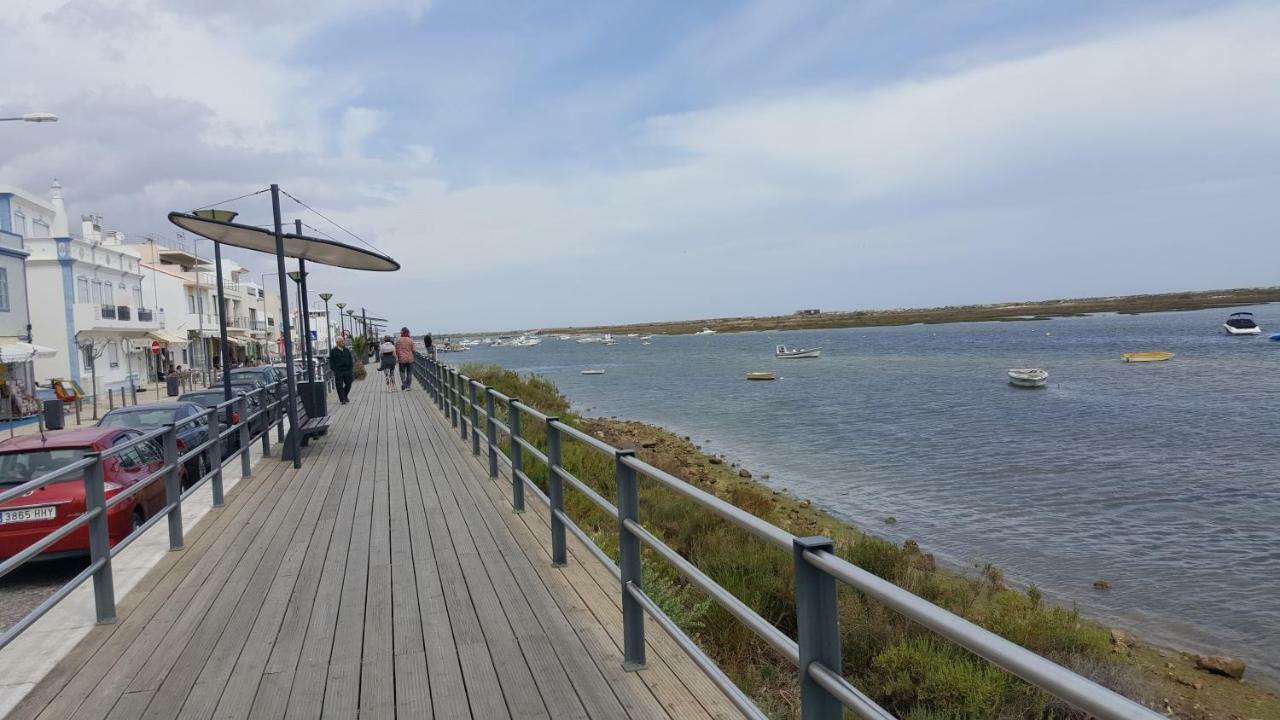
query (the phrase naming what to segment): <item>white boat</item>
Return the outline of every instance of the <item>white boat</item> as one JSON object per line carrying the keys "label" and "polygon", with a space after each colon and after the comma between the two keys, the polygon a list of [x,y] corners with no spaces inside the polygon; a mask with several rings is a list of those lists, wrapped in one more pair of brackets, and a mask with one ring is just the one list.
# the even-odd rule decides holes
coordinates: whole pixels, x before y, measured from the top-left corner
{"label": "white boat", "polygon": [[650,346],[652,343],[649,341],[645,341],[640,344],[643,346]]}
{"label": "white boat", "polygon": [[1049,376],[1046,370],[1037,368],[1008,369],[1009,383],[1019,387],[1035,388],[1045,385]]}
{"label": "white boat", "polygon": [[639,333],[630,333],[625,335],[625,337],[631,338],[635,338],[639,337]]}
{"label": "white boat", "polygon": [[648,341],[652,339],[652,335],[644,335],[639,337],[639,338],[642,342],[644,341]]}
{"label": "white boat", "polygon": [[696,335],[705,335],[716,334],[717,331],[704,327],[703,329],[693,334]]}
{"label": "white boat", "polygon": [[581,371],[581,375],[601,375],[605,374],[605,369],[585,369]]}
{"label": "white boat", "polygon": [[521,336],[513,341],[512,345],[518,347],[530,347],[540,345],[542,341],[540,337]]}
{"label": "white boat", "polygon": [[599,343],[603,341],[602,338],[592,336],[585,337],[579,338],[575,341],[580,344],[588,344]]}
{"label": "white boat", "polygon": [[778,358],[796,359],[811,358],[819,358],[822,347],[810,348],[791,348],[781,344],[776,346],[775,355]]}
{"label": "white boat", "polygon": [[1223,326],[1228,335],[1239,336],[1259,335],[1262,331],[1261,327],[1255,323],[1252,312],[1238,312],[1230,315]]}

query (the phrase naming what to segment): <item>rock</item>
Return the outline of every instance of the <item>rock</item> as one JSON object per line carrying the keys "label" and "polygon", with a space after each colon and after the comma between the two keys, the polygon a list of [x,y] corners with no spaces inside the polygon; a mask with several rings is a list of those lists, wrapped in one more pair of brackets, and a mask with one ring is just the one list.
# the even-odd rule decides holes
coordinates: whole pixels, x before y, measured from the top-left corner
{"label": "rock", "polygon": [[1093,584],[1094,589],[1099,590],[1110,590],[1112,586],[1110,582],[1103,579],[1095,580]]}
{"label": "rock", "polygon": [[1196,690],[1202,689],[1203,683],[1199,681],[1194,681],[1179,677],[1175,677],[1175,681],[1182,685],[1190,687]]}
{"label": "rock", "polygon": [[641,443],[641,447],[645,449],[652,449],[657,447],[658,443],[656,440],[649,440]]}
{"label": "rock", "polygon": [[887,524],[892,525],[897,523],[897,518],[893,516],[889,516],[884,518],[884,523]]}
{"label": "rock", "polygon": [[806,500],[801,500],[799,504],[801,508],[806,508],[810,507],[811,504],[809,500],[805,499]]}
{"label": "rock", "polygon": [[745,468],[741,468],[738,473],[738,476],[742,478],[751,478],[752,476],[750,472]]}
{"label": "rock", "polygon": [[713,456],[709,458],[710,464],[715,465],[719,465],[723,463],[723,459]]}
{"label": "rock", "polygon": [[1207,672],[1237,679],[1241,679],[1247,667],[1243,661],[1226,656],[1196,656],[1196,667]]}
{"label": "rock", "polygon": [[1126,631],[1119,629],[1112,629],[1110,632],[1110,640],[1112,645],[1119,651],[1127,651],[1138,643],[1134,635]]}

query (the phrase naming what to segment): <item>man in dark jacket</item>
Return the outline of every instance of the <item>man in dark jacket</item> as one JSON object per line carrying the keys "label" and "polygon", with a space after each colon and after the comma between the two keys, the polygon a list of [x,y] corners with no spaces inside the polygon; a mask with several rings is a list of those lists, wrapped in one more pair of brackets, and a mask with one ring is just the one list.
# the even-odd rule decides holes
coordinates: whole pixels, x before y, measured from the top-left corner
{"label": "man in dark jacket", "polygon": [[341,336],[336,339],[336,345],[330,350],[329,361],[330,368],[334,374],[336,390],[340,403],[345,404],[349,403],[349,392],[354,379],[354,357],[350,349],[346,347],[346,338]]}

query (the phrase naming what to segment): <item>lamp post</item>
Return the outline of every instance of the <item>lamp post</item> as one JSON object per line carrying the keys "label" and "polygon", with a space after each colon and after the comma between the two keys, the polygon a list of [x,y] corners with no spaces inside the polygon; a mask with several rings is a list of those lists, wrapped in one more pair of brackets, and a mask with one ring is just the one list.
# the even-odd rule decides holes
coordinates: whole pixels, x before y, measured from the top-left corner
{"label": "lamp post", "polygon": [[[311,337],[306,281],[305,260],[298,258],[299,269],[288,273],[298,286],[299,302],[299,309],[302,320],[300,327],[302,338],[303,359],[308,383],[314,383],[313,348]],[[300,221],[294,221],[298,224],[297,233],[301,235]]]}
{"label": "lamp post", "polygon": [[[226,309],[221,257],[220,242],[214,241],[217,301],[219,320],[220,352],[224,393],[224,399],[228,401],[232,399],[230,371],[230,355],[228,339]],[[239,214],[233,211],[208,209],[196,211],[192,214],[221,222],[231,222]],[[228,424],[231,424],[230,417],[231,412],[228,408]]]}
{"label": "lamp post", "polygon": [[326,350],[331,351],[333,345],[329,309],[329,302],[334,294],[328,292],[318,293],[318,296],[325,302],[325,315],[326,321],[325,325],[326,343]]}
{"label": "lamp post", "polygon": [[345,311],[349,319],[351,331],[353,338],[355,337],[355,327],[354,309],[349,308]]}
{"label": "lamp post", "polygon": [[40,123],[49,122],[55,122],[59,119],[57,115],[50,113],[34,112],[12,117],[6,117],[0,118],[0,121],[20,121]]}
{"label": "lamp post", "polygon": [[339,310],[340,328],[340,335],[345,335],[346,329],[344,317],[344,309],[348,303],[342,302],[334,303]]}

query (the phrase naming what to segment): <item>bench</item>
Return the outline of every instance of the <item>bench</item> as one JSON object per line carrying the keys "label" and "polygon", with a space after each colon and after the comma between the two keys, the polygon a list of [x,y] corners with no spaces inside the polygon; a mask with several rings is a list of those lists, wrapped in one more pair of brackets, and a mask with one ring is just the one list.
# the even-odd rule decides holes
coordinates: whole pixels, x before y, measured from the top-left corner
{"label": "bench", "polygon": [[[327,433],[331,423],[331,419],[329,415],[313,417],[309,416],[305,404],[300,399],[296,404],[296,411],[297,427],[289,430],[290,435],[297,434],[299,448],[306,447],[311,436],[322,436]],[[282,459],[287,460],[293,459],[288,449],[292,446],[290,438],[286,438]]]}

